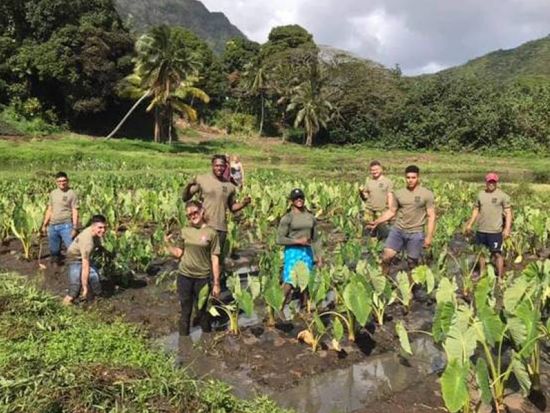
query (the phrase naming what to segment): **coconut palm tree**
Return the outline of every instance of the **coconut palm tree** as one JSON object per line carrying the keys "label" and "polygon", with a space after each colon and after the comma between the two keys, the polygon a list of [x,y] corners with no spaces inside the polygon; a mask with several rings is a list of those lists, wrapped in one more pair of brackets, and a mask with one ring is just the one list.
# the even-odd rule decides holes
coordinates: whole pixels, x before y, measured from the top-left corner
{"label": "coconut palm tree", "polygon": [[294,123],[294,127],[303,127],[306,135],[306,146],[312,146],[314,136],[320,131],[321,127],[326,127],[333,114],[333,106],[327,98],[317,64],[311,64],[310,78],[300,84],[293,89],[293,93],[290,98],[290,102],[286,109],[287,112],[293,111],[297,111]]}
{"label": "coconut palm tree", "polygon": [[113,135],[138,105],[149,97],[151,101],[147,108],[148,112],[153,111],[155,120],[154,133],[154,141],[158,142],[167,138],[171,141],[173,120],[174,113],[178,113],[192,121],[196,120],[196,112],[189,103],[189,99],[197,99],[207,103],[210,99],[205,92],[192,86],[198,81],[198,71],[199,67],[198,58],[189,48],[186,42],[186,34],[184,29],[176,27],[160,26],[152,29],[137,40],[136,47],[137,55],[135,62],[134,72],[123,80],[119,91],[120,95],[138,100],[115,129],[109,136]]}

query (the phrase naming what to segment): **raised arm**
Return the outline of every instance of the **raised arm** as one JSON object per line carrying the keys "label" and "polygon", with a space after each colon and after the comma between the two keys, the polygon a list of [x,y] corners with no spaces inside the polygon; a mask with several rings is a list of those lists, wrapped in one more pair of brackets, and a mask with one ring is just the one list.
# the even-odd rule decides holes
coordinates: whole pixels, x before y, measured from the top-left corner
{"label": "raised arm", "polygon": [[194,177],[185,187],[182,193],[182,198],[183,202],[186,202],[190,200],[196,193],[200,191],[201,187],[200,186],[196,181],[196,177]]}
{"label": "raised arm", "polygon": [[240,202],[236,202],[234,198],[234,194],[232,194],[228,199],[228,206],[229,208],[232,213],[236,213],[238,212],[247,206],[251,203],[251,198],[248,196],[244,197],[242,201]]}

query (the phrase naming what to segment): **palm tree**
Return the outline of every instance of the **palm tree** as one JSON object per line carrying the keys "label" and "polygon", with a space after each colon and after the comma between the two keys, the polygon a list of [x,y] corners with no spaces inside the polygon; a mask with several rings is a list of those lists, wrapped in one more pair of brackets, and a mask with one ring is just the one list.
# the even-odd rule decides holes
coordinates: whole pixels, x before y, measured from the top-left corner
{"label": "palm tree", "polygon": [[160,26],[154,28],[148,33],[140,36],[136,44],[137,57],[134,72],[124,79],[119,92],[123,96],[138,100],[115,129],[109,136],[113,135],[132,112],[144,99],[151,98],[147,111],[154,111],[155,124],[154,129],[154,141],[158,142],[168,137],[171,143],[172,134],[173,116],[175,112],[187,117],[192,121],[196,120],[196,111],[187,103],[189,98],[201,100],[206,103],[210,100],[205,92],[192,86],[198,79],[198,57],[190,51],[186,41],[186,34],[183,28]]}
{"label": "palm tree", "polygon": [[325,91],[322,86],[322,81],[318,71],[317,64],[312,64],[311,69],[310,78],[293,89],[293,94],[290,98],[290,102],[286,110],[287,112],[297,110],[294,127],[298,127],[303,126],[306,136],[306,146],[312,146],[314,136],[320,131],[321,127],[326,127],[332,117],[333,111],[333,106],[325,95]]}
{"label": "palm tree", "polygon": [[259,97],[261,109],[260,110],[260,116],[259,135],[262,135],[265,116],[265,101],[268,88],[268,76],[266,68],[263,65],[251,63],[247,67],[244,75],[248,80],[246,87],[253,96]]}

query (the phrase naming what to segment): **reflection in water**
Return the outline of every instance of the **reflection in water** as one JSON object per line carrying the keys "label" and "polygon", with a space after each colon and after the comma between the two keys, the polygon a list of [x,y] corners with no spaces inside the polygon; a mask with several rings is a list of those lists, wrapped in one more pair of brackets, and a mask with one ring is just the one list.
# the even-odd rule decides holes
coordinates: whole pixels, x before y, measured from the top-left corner
{"label": "reflection in water", "polygon": [[160,344],[169,351],[177,354],[177,364],[187,368],[198,377],[210,377],[224,381],[233,387],[235,395],[239,397],[252,397],[259,394],[268,395],[282,406],[292,408],[305,413],[315,413],[352,412],[405,389],[412,384],[421,380],[425,376],[442,370],[445,362],[443,353],[435,347],[430,339],[422,337],[412,341],[414,355],[404,364],[397,354],[393,353],[370,357],[364,361],[342,369],[334,370],[315,376],[303,379],[299,385],[287,390],[277,392],[252,380],[247,370],[228,370],[224,363],[207,357],[201,352],[192,348],[210,337],[201,334],[200,329],[194,329],[190,337],[181,337],[176,333],[170,335],[161,340]]}

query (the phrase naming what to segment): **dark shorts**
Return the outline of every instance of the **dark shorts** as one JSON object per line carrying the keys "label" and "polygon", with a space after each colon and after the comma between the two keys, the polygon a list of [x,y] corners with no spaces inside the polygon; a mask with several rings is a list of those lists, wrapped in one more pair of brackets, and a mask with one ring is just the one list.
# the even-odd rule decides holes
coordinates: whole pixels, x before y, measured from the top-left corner
{"label": "dark shorts", "polygon": [[398,252],[405,250],[408,257],[416,260],[420,258],[423,250],[424,242],[424,232],[408,233],[403,231],[395,227],[392,227],[386,240],[385,248],[391,249]]}
{"label": "dark shorts", "polygon": [[487,247],[491,253],[498,253],[502,252],[503,237],[501,233],[490,233],[476,232],[476,244],[483,245]]}

